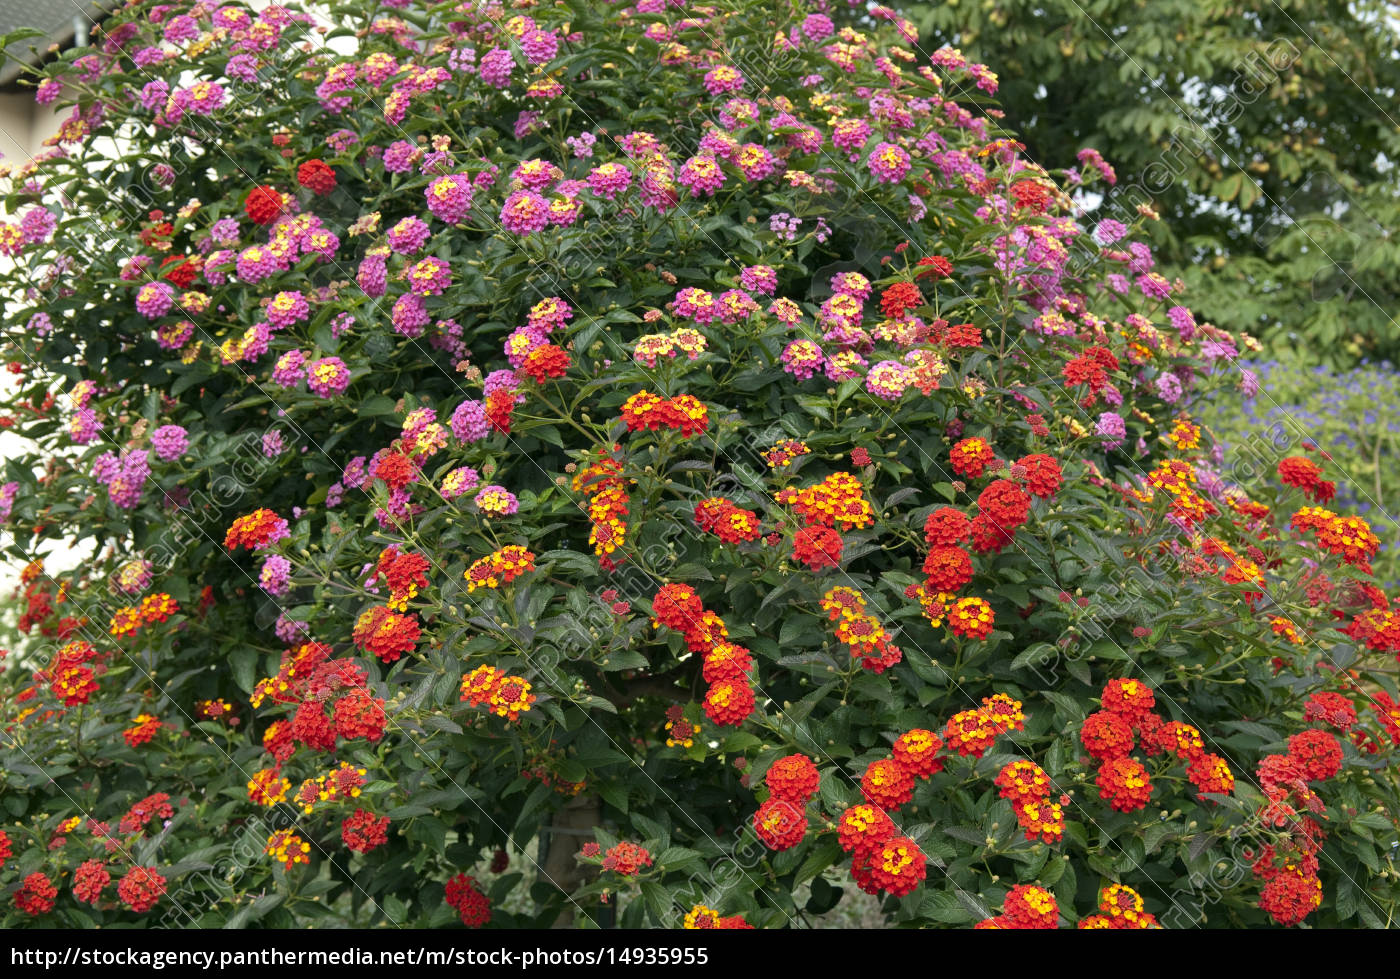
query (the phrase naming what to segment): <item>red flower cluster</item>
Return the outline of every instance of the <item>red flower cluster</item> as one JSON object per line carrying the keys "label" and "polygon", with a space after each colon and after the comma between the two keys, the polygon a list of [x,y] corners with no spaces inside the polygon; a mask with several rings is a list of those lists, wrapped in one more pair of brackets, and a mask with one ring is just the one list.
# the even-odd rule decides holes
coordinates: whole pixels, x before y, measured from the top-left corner
{"label": "red flower cluster", "polygon": [[932,546],[952,546],[967,540],[970,533],[970,519],[962,512],[952,507],[944,506],[934,510],[925,518],[924,529],[924,536],[927,543]]}
{"label": "red flower cluster", "polygon": [[79,865],[73,874],[73,894],[77,900],[84,903],[95,904],[101,897],[104,890],[111,883],[111,875],[100,860],[90,859]]}
{"label": "red flower cluster", "polygon": [[616,844],[604,853],[602,863],[603,869],[613,871],[623,876],[635,876],[643,867],[652,865],[652,857],[646,849],[634,843],[624,841]]}
{"label": "red flower cluster", "polygon": [[883,891],[899,897],[909,894],[926,878],[927,859],[912,840],[902,836],[892,836],[867,850],[857,851],[853,859],[852,874],[859,888],[867,893],[877,894]]}
{"label": "red flower cluster", "polygon": [[265,185],[254,188],[249,194],[245,202],[245,211],[250,220],[259,226],[273,223],[284,211],[286,203],[282,194],[273,187]]}
{"label": "red flower cluster", "polygon": [[661,586],[652,600],[653,625],[682,633],[688,648],[702,657],[703,676],[710,685],[703,700],[704,711],[714,724],[738,726],[753,713],[756,699],[747,679],[753,662],[749,650],[727,641],[728,630],[723,620],[713,612],[705,609],[699,597],[690,585],[674,583]]}
{"label": "red flower cluster", "polygon": [[1100,797],[1109,802],[1110,807],[1120,812],[1133,812],[1145,808],[1151,796],[1152,786],[1146,769],[1137,761],[1129,757],[1117,757],[1106,760],[1100,768],[1095,780],[1100,792]]}
{"label": "red flower cluster", "polygon": [[170,795],[163,793],[155,793],[133,804],[119,822],[118,831],[125,835],[142,832],[150,818],[169,819],[174,815],[174,810],[169,804]]}
{"label": "red flower cluster", "polygon": [[825,567],[839,567],[844,543],[839,533],[828,527],[815,526],[799,528],[793,535],[793,558],[815,571]]}
{"label": "red flower cluster", "polygon": [[796,754],[776,759],[765,774],[765,783],[773,797],[798,805],[803,805],[818,791],[820,782],[818,770],[811,759],[804,755]]}
{"label": "red flower cluster", "polygon": [[168,281],[181,290],[188,290],[196,279],[201,269],[201,258],[182,255],[169,256],[162,261],[158,271],[159,277]]}
{"label": "red flower cluster", "polygon": [[1053,788],[1050,778],[1039,766],[1027,760],[1020,760],[1006,764],[993,782],[999,787],[1001,797],[1008,799],[1027,840],[1053,843],[1062,839],[1065,825],[1061,804],[1050,799]]}
{"label": "red flower cluster", "polygon": [[1305,706],[1305,721],[1320,721],[1344,733],[1350,731],[1357,721],[1356,707],[1350,699],[1339,693],[1328,691],[1322,691],[1310,695]]}
{"label": "red flower cluster", "polygon": [[758,837],[768,848],[779,851],[798,845],[804,838],[808,827],[808,821],[800,803],[795,804],[783,798],[770,798],[759,806],[753,817],[753,826]]}
{"label": "red flower cluster", "polygon": [[481,665],[463,677],[460,687],[461,693],[460,700],[467,702],[472,706],[485,706],[498,716],[504,717],[513,722],[518,720],[520,714],[531,710],[538,697],[531,692],[533,686],[521,677],[509,675],[496,667]]}
{"label": "red flower cluster", "polygon": [[708,409],[701,401],[685,393],[669,399],[650,392],[642,391],[630,396],[622,406],[621,414],[630,432],[645,429],[654,431],[664,428],[679,430],[685,438],[706,431],[708,426]]}
{"label": "red flower cluster", "polygon": [[551,343],[544,343],[532,350],[526,357],[520,371],[539,384],[544,384],[547,379],[564,377],[571,363],[571,358],[563,348]]}
{"label": "red flower cluster", "polygon": [[1290,737],[1290,754],[1266,756],[1258,766],[1257,775],[1260,786],[1269,801],[1259,814],[1268,828],[1281,831],[1272,842],[1263,846],[1252,868],[1254,875],[1264,882],[1258,905],[1282,925],[1297,924],[1320,905],[1323,897],[1318,871],[1321,846],[1325,833],[1319,820],[1327,808],[1309,787],[1308,780],[1315,774],[1330,769],[1333,759],[1330,748],[1335,746],[1335,738],[1326,732],[1313,731],[1333,741],[1331,746],[1316,738],[1295,741]]}
{"label": "red flower cluster", "polygon": [[893,758],[902,770],[916,777],[926,779],[943,769],[944,761],[937,753],[943,748],[943,741],[934,732],[918,728],[902,733],[895,741],[892,747]]}
{"label": "red flower cluster", "polygon": [[1016,885],[1003,897],[1003,915],[983,920],[973,927],[984,929],[1053,930],[1058,927],[1059,909],[1054,896],[1046,889],[1033,885]]}
{"label": "red flower cluster", "polygon": [[1066,384],[1071,386],[1083,384],[1089,388],[1090,396],[1083,402],[1086,406],[1093,403],[1094,397],[1109,384],[1107,372],[1118,370],[1120,365],[1115,355],[1104,346],[1091,346],[1082,354],[1068,361],[1061,372]]}
{"label": "red flower cluster", "polygon": [[120,608],[113,615],[108,628],[109,634],[117,638],[133,636],[145,626],[164,622],[172,615],[180,611],[178,602],[167,593],[158,593],[145,597],[139,605]]}
{"label": "red flower cluster", "polygon": [[497,389],[491,392],[486,399],[486,416],[492,430],[506,435],[510,434],[513,411],[516,403],[515,394],[511,391]]}
{"label": "red flower cluster", "polygon": [[156,593],[143,598],[138,608],[143,624],[163,623],[172,615],[177,614],[180,610],[179,602],[167,593]]}
{"label": "red flower cluster", "polygon": [[974,574],[970,555],[960,547],[948,545],[935,545],[930,550],[925,559],[922,569],[926,577],[925,588],[943,592],[956,592],[971,581]]}
{"label": "red flower cluster", "polygon": [[1300,456],[1293,456],[1281,460],[1277,468],[1278,474],[1284,484],[1301,490],[1317,503],[1328,503],[1336,494],[1336,484],[1322,479],[1322,469],[1310,459]]}
{"label": "red flower cluster", "polygon": [[922,279],[928,277],[946,278],[952,275],[953,267],[950,260],[942,256],[928,256],[918,260],[916,266],[924,270],[916,274],[916,279]]}
{"label": "red flower cluster", "polygon": [[291,722],[275,721],[264,732],[263,745],[279,764],[295,752],[298,743],[315,751],[332,751],[338,737],[348,740],[362,738],[377,742],[382,736],[388,721],[383,699],[371,696],[367,688],[368,674],[364,668],[350,659],[330,659],[331,648],[323,643],[309,641],[284,651],[278,675],[258,681],[249,702],[257,709],[266,701],[295,707]]}
{"label": "red flower cluster", "polygon": [[[332,711],[336,735],[346,740],[362,738],[374,743],[381,738],[387,724],[384,699],[373,697],[365,688],[355,688],[337,700]],[[322,710],[316,705],[317,714]]]}
{"label": "red flower cluster", "polygon": [[382,577],[390,590],[389,607],[401,612],[406,610],[407,602],[428,586],[426,572],[430,566],[429,560],[421,555],[408,552],[400,552],[394,545],[382,550],[375,568],[375,578]]}
{"label": "red flower cluster", "polygon": [[[970,323],[948,325],[940,333],[935,331],[934,340],[950,348],[978,348],[982,346],[983,338],[981,329]],[[935,321],[935,327],[943,321]]]}
{"label": "red flower cluster", "polygon": [[771,469],[780,469],[790,466],[794,459],[810,454],[811,450],[805,443],[790,439],[785,439],[779,441],[771,448],[760,454]]}
{"label": "red flower cluster", "polygon": [[297,179],[299,184],[319,196],[327,196],[335,190],[337,183],[335,171],[321,159],[312,158],[298,166]]}
{"label": "red flower cluster", "polygon": [[391,491],[398,490],[417,480],[419,473],[418,462],[407,452],[391,451],[383,454],[374,465],[373,476],[386,484]]}
{"label": "red flower cluster", "polygon": [[1002,692],[982,699],[982,712],[987,718],[993,729],[999,734],[1006,733],[1013,730],[1019,731],[1024,730],[1024,715],[1022,703]]}
{"label": "red flower cluster", "polygon": [[912,797],[914,785],[914,775],[903,768],[895,758],[891,757],[873,761],[866,769],[861,781],[862,792],[867,801],[887,811],[896,810]]}
{"label": "red flower cluster", "polygon": [[480,890],[474,877],[461,872],[450,879],[445,886],[445,900],[448,905],[458,911],[464,925],[470,928],[481,928],[491,920],[491,907],[488,899]]}
{"label": "red flower cluster", "polygon": [[387,606],[373,606],[359,616],[352,632],[352,637],[357,646],[377,656],[385,663],[395,662],[405,653],[412,651],[422,634],[416,615],[396,613]]}
{"label": "red flower cluster", "polygon": [[676,583],[663,585],[654,596],[652,604],[654,623],[657,627],[665,626],[671,630],[687,634],[698,624],[705,610],[702,601],[690,585]]}
{"label": "red flower cluster", "polygon": [[950,451],[950,464],[955,473],[961,476],[972,479],[981,477],[988,466],[995,458],[992,448],[983,438],[972,437],[963,439],[953,445]]}
{"label": "red flower cluster", "polygon": [[138,867],[133,868],[119,881],[117,889],[118,898],[133,911],[143,913],[154,907],[166,890],[166,878],[157,872],[154,867]]}
{"label": "red flower cluster", "polygon": [[[983,550],[998,549],[1011,539],[1000,527],[1002,523],[1013,529],[1025,520],[1030,498],[1013,482],[1004,479],[993,482],[979,497],[980,514],[973,520],[955,508],[945,506],[934,510],[924,520],[924,538],[931,546],[923,564],[924,583],[906,589],[906,595],[919,600],[927,617],[935,627],[945,620],[954,635],[984,640],[994,627],[995,617],[990,604],[980,597],[970,596],[954,600],[955,593],[970,582],[974,573],[970,554],[958,544],[971,537],[975,546]],[[954,447],[975,443],[985,450],[986,459],[992,458],[990,447],[980,439],[968,439]]]}
{"label": "red flower cluster", "polygon": [[727,544],[756,540],[759,536],[759,517],[754,511],[738,507],[729,499],[722,497],[710,497],[697,504],[694,511],[697,523],[703,531],[714,534]]}
{"label": "red flower cluster", "polygon": [[142,713],[133,720],[133,727],[123,731],[123,738],[129,746],[134,748],[151,741],[159,730],[165,725],[155,716]]}
{"label": "red flower cluster", "polygon": [[860,660],[863,667],[878,674],[901,661],[903,652],[890,641],[890,635],[878,618],[868,613],[865,598],[858,590],[843,586],[836,586],[826,592],[820,602],[821,606],[835,623],[835,638],[849,646],[853,657]]}
{"label": "red flower cluster", "polygon": [[1203,797],[1209,794],[1227,795],[1233,792],[1235,784],[1234,776],[1225,759],[1217,754],[1203,754],[1191,760],[1187,767],[1187,777],[1196,789],[1199,796]]}
{"label": "red flower cluster", "polygon": [[14,892],[13,900],[16,908],[34,917],[52,910],[58,894],[57,889],[43,872],[32,872],[24,878],[19,889]]}
{"label": "red flower cluster", "polygon": [[947,722],[943,734],[943,738],[949,750],[957,752],[959,755],[980,758],[993,743],[1002,731],[993,719],[983,709],[976,708],[955,713]]}
{"label": "red flower cluster", "polygon": [[1026,210],[1036,214],[1044,213],[1051,199],[1051,190],[1044,184],[1036,180],[1027,179],[1018,181],[1011,185],[1010,191],[1017,208]]}
{"label": "red flower cluster", "polygon": [[784,488],[775,494],[774,499],[779,503],[792,506],[807,525],[849,530],[867,527],[874,522],[873,508],[864,495],[864,487],[856,476],[847,472],[836,472],[817,483],[802,489]]}
{"label": "red flower cluster", "polygon": [[1084,916],[1077,926],[1082,929],[1140,930],[1157,929],[1161,927],[1154,915],[1145,911],[1142,896],[1132,888],[1121,884],[1114,884],[1101,889],[1099,905],[1100,914]]}
{"label": "red flower cluster", "polygon": [[1322,781],[1330,779],[1340,771],[1343,763],[1343,752],[1338,739],[1328,732],[1317,729],[1310,729],[1291,736],[1288,740],[1288,756],[1295,761],[1309,780]]}
{"label": "red flower cluster", "polygon": [[377,847],[387,842],[387,829],[391,820],[386,816],[377,816],[365,810],[357,808],[354,813],[342,822],[341,833],[343,841],[350,850],[361,853],[368,853]]}
{"label": "red flower cluster", "polygon": [[299,865],[309,864],[311,845],[297,834],[288,830],[281,830],[270,835],[264,849],[264,854],[272,857],[274,862],[282,865],[284,872],[289,872]]}
{"label": "red flower cluster", "polygon": [[916,283],[904,281],[900,281],[892,284],[882,292],[879,303],[880,309],[885,316],[895,319],[904,319],[907,310],[924,305],[924,298]]}
{"label": "red flower cluster", "polygon": [[83,640],[76,640],[66,643],[56,654],[54,664],[46,671],[50,679],[50,690],[66,706],[74,706],[88,702],[98,689],[96,680],[97,670],[87,664],[95,664],[98,669],[106,669],[98,652],[90,643]]}
{"label": "red flower cluster", "polygon": [[742,679],[722,679],[712,684],[706,692],[703,702],[705,713],[714,724],[738,726],[753,713],[755,705],[755,698],[751,688]]}
{"label": "red flower cluster", "polygon": [[859,854],[880,845],[897,833],[894,823],[884,810],[877,806],[869,804],[859,804],[846,809],[837,824],[839,844],[845,852]]}
{"label": "red flower cluster", "polygon": [[1150,687],[1140,681],[1129,678],[1117,678],[1108,681],[1103,690],[1100,699],[1105,710],[1118,714],[1135,726],[1140,725],[1152,711],[1155,705],[1155,695]]}
{"label": "red flower cluster", "polygon": [[1134,734],[1131,722],[1125,716],[1106,710],[1102,710],[1090,714],[1081,725],[1080,738],[1089,754],[1101,762],[1117,758],[1126,758],[1132,751],[1135,744]]}
{"label": "red flower cluster", "polygon": [[743,679],[752,674],[754,662],[750,651],[744,647],[726,640],[721,640],[714,643],[710,650],[703,654],[702,677],[706,683],[713,684],[725,679]]}
{"label": "red flower cluster", "polygon": [[971,525],[972,544],[976,550],[998,552],[1012,542],[1014,532],[1028,520],[1031,499],[1014,481],[1007,479],[997,479],[983,489],[977,499],[978,513]]}
{"label": "red flower cluster", "polygon": [[1052,498],[1064,484],[1063,473],[1058,463],[1053,457],[1043,454],[1031,454],[1022,458],[1011,467],[1011,473],[1014,478],[1022,479],[1030,493],[1044,499]]}
{"label": "red flower cluster", "polygon": [[957,635],[978,640],[987,638],[994,626],[994,614],[989,604],[979,597],[965,597],[957,600],[948,612],[948,626]]}
{"label": "red flower cluster", "polygon": [[315,641],[307,641],[283,651],[277,676],[258,681],[250,698],[250,705],[257,709],[267,698],[282,704],[297,704],[306,699],[315,690],[315,699],[320,700],[340,686],[361,685],[368,678],[364,670],[349,660],[330,660],[331,646]]}
{"label": "red flower cluster", "polygon": [[1258,905],[1263,910],[1267,912],[1280,924],[1287,926],[1300,923],[1307,915],[1320,906],[1323,898],[1321,880],[1314,874],[1308,874],[1295,867],[1288,867],[1281,870],[1267,881],[1262,889]]}
{"label": "red flower cluster", "polygon": [[287,536],[289,532],[287,522],[270,509],[260,508],[253,512],[235,519],[227,532],[224,544],[226,548],[232,551],[240,547],[246,547],[251,550],[259,550]]}
{"label": "red flower cluster", "polygon": [[1190,725],[1175,721],[1166,722],[1154,711],[1155,695],[1150,686],[1138,679],[1116,678],[1106,684],[1101,695],[1103,710],[1090,714],[1081,727],[1081,739],[1089,753],[1102,763],[1097,779],[1101,797],[1118,811],[1131,812],[1145,807],[1150,798],[1152,786],[1145,768],[1131,756],[1136,740],[1148,755],[1170,754],[1187,763],[1186,774],[1201,798],[1213,794],[1229,794],[1234,789],[1234,776],[1224,758],[1205,752],[1201,733]]}
{"label": "red flower cluster", "polygon": [[1193,726],[1175,721],[1161,725],[1149,734],[1145,731],[1143,736],[1144,748],[1152,754],[1169,753],[1174,755],[1179,759],[1193,762],[1204,756],[1204,740],[1199,730]]}
{"label": "red flower cluster", "polygon": [[1315,532],[1318,543],[1326,550],[1341,557],[1344,562],[1355,566],[1368,573],[1370,569],[1369,559],[1375,555],[1379,549],[1380,542],[1366,521],[1357,516],[1341,517],[1325,508],[1304,506],[1291,517],[1290,526],[1301,532],[1311,530]]}
{"label": "red flower cluster", "polygon": [[[939,755],[946,745],[933,731],[917,728],[903,733],[895,740],[891,756],[869,763],[860,783],[867,802],[848,808],[837,822],[838,840],[843,850],[853,854],[852,874],[859,887],[871,894],[884,890],[897,895],[907,894],[925,877],[925,858],[911,842],[896,835],[897,828],[888,814],[911,799],[916,779],[926,779],[943,770],[944,761]],[[1002,693],[983,699],[983,707],[954,716],[945,732],[950,750],[979,757],[1000,733],[1022,727],[1021,704]],[[964,721],[976,726],[975,733],[965,730]],[[969,740],[960,739],[967,732]]]}

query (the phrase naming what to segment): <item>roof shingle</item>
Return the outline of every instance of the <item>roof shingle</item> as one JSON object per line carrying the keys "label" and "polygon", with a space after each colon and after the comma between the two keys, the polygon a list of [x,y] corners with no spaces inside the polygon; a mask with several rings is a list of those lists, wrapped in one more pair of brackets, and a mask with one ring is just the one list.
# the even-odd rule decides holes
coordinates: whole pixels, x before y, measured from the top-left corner
{"label": "roof shingle", "polygon": [[89,32],[110,5],[99,0],[0,0],[0,35],[22,28],[31,28],[45,32],[45,38],[31,38],[14,43],[4,50],[4,60],[0,67],[0,85],[8,85],[19,76],[24,64],[36,64],[48,47],[54,44],[64,47],[71,46],[79,21]]}

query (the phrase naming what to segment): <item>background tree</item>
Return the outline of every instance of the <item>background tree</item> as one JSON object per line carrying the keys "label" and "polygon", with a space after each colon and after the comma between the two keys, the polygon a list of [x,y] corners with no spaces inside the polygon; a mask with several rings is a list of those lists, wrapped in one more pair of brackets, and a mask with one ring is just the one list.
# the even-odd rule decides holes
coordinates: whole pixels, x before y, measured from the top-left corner
{"label": "background tree", "polygon": [[1163,272],[1186,279],[1198,314],[1222,326],[1266,336],[1276,350],[1344,363],[1365,355],[1392,356],[1399,349],[1391,321],[1400,305],[1400,252],[1390,231],[1400,220],[1393,160],[1400,156],[1394,100],[1399,75],[1393,3],[1274,0],[1000,0],[994,3],[911,4],[905,12],[919,27],[925,52],[949,43],[998,72],[998,99],[1031,158],[1048,167],[1069,166],[1083,147],[1095,147],[1117,170],[1118,182],[1101,207],[1132,213],[1140,199],[1151,199],[1166,219],[1152,228]]}

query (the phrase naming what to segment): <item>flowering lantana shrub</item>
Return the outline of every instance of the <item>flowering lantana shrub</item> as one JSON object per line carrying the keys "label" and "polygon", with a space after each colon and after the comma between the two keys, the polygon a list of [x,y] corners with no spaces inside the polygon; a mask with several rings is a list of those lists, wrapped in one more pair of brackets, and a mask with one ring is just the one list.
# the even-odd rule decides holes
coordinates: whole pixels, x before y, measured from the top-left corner
{"label": "flowering lantana shrub", "polygon": [[1204,417],[1234,459],[1256,460],[1261,469],[1281,456],[1311,456],[1315,464],[1331,473],[1322,481],[1334,483],[1337,505],[1365,518],[1382,542],[1372,565],[1377,584],[1392,591],[1400,581],[1400,571],[1394,501],[1388,499],[1387,475],[1400,448],[1395,444],[1400,425],[1381,408],[1394,400],[1400,379],[1389,362],[1366,363],[1344,370],[1326,366],[1264,360],[1248,365],[1261,378],[1261,393],[1242,405],[1215,405]]}
{"label": "flowering lantana shrub", "polygon": [[94,46],[55,60],[36,97],[72,107],[50,149],[6,174],[8,430],[31,448],[8,461],[2,499],[8,553],[27,563],[15,596],[18,634],[1,679],[6,924],[361,925],[772,927],[813,921],[863,890],[890,924],[1036,928],[1381,923],[1394,912],[1396,689],[1397,614],[1368,576],[1377,543],[1363,519],[1327,508],[1331,470],[1290,463],[1233,486],[1191,410],[1205,397],[1254,383],[1233,362],[1251,341],[1198,321],[1128,226],[1085,219],[1062,188],[1112,176],[1102,160],[1056,175],[1030,164],[996,122],[994,73],[948,49],[925,54],[890,10],[839,29],[823,9],[728,0],[693,8],[648,0],[632,5],[338,4],[312,11],[210,4],[131,5],[107,21]]}

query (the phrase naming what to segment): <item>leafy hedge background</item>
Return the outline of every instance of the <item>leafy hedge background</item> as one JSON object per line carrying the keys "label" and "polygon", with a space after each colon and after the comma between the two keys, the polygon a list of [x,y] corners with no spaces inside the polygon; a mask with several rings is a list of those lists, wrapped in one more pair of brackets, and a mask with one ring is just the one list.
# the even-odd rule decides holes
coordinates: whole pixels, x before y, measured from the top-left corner
{"label": "leafy hedge background", "polygon": [[[136,3],[105,22],[93,48],[59,55],[36,92],[73,110],[50,152],[6,174],[6,350],[16,385],[6,419],[29,448],[6,461],[5,548],[27,566],[15,598],[16,634],[2,673],[5,924],[807,926],[860,919],[899,926],[1383,925],[1395,908],[1395,620],[1372,572],[1380,542],[1355,510],[1382,507],[1365,475],[1254,426],[1216,435],[1200,416],[1211,405],[1235,405],[1269,375],[1250,324],[1191,310],[1193,294],[1149,244],[1165,234],[1150,205],[1106,221],[1081,206],[1119,178],[1095,151],[1047,172],[1003,126],[993,71],[949,48],[924,47],[900,14],[724,0],[701,7],[638,5],[333,4],[319,9]],[[1312,424],[1264,392],[1255,413],[1277,408],[1318,441]]]}

